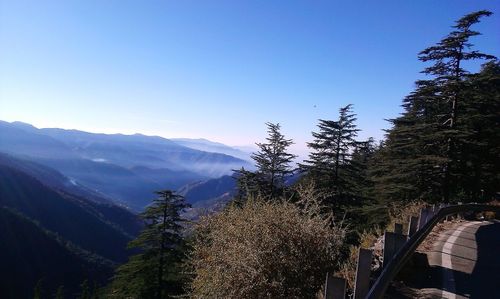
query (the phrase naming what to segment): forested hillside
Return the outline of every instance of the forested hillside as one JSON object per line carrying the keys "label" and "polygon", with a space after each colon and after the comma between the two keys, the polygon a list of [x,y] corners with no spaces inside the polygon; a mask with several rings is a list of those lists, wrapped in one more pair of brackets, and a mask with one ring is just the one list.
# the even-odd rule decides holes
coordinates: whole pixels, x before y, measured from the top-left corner
{"label": "forested hillside", "polygon": [[53,298],[58,289],[62,289],[67,298],[75,298],[81,291],[80,285],[87,280],[102,286],[113,272],[112,264],[102,259],[82,250],[53,233],[46,230],[39,224],[12,209],[1,207],[0,213],[0,262],[2,266],[0,270],[0,287],[2,298],[10,299],[27,298],[33,298],[35,289],[38,284],[42,295],[46,298]]}
{"label": "forested hillside", "polygon": [[[109,203],[97,202],[69,193],[59,183],[67,180],[55,171],[32,163],[14,159],[3,155],[0,164],[0,220],[2,224],[0,230],[2,266],[0,270],[2,290],[10,291],[1,298],[26,298],[32,296],[36,284],[41,281],[44,291],[54,293],[58,287],[63,286],[68,294],[75,294],[80,291],[80,285],[85,280],[98,285],[103,285],[113,272],[113,268],[125,261],[130,253],[126,248],[127,243],[141,231],[142,224],[135,215],[124,209]],[[34,169],[33,174],[43,174],[43,181],[50,182],[51,186],[45,184],[24,172],[23,169]]]}
{"label": "forested hillside", "polygon": [[[439,43],[424,50],[419,54],[419,59],[428,65],[422,72],[427,75],[427,79],[417,81],[415,90],[403,100],[404,113],[399,117],[391,120],[392,127],[387,133],[387,137],[375,157],[372,168],[373,177],[376,184],[374,191],[378,198],[402,201],[421,199],[431,202],[481,201],[490,200],[495,197],[500,189],[499,171],[500,167],[500,63],[494,56],[482,53],[474,48],[470,39],[480,34],[471,28],[481,17],[490,16],[490,12],[480,11],[466,16],[458,21],[450,34],[443,38]],[[471,72],[463,66],[473,60],[485,62],[478,73]]]}

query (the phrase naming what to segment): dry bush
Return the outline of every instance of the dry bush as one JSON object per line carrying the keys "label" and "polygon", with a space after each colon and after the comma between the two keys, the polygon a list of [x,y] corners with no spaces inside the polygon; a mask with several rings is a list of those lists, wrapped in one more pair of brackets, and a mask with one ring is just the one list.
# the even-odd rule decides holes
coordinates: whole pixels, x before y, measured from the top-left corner
{"label": "dry bush", "polygon": [[[354,289],[356,270],[357,265],[358,253],[360,248],[369,248],[373,249],[375,244],[380,236],[384,234],[379,228],[375,228],[370,231],[365,231],[360,234],[360,246],[349,246],[349,253],[347,258],[342,264],[339,269],[335,274],[336,277],[340,277],[346,279],[347,285],[348,290],[352,293]],[[374,250],[374,254],[377,255],[376,250]]]}
{"label": "dry bush", "polygon": [[360,236],[360,247],[363,248],[372,248],[376,242],[377,242],[378,238],[382,236],[384,232],[378,227],[376,227],[369,231],[364,231]]}
{"label": "dry bush", "polygon": [[338,225],[333,224],[330,218],[320,217],[313,208],[304,210],[297,205],[286,201],[280,202],[271,202],[250,199],[240,208],[231,206],[219,214],[202,218],[196,228],[191,261],[194,276],[191,286],[191,296],[195,298],[313,298],[324,282],[327,272],[335,269],[338,264],[339,250],[344,240],[345,230]]}
{"label": "dry bush", "polygon": [[[323,192],[319,191],[316,186],[313,180],[308,182],[301,182],[296,185],[293,190],[296,192],[298,199],[296,203],[301,209],[303,213],[305,213],[311,217],[319,216],[325,219],[327,219],[323,216],[330,217],[333,221],[333,215],[330,209],[322,204],[324,196]],[[330,219],[326,220],[330,222]]]}
{"label": "dry bush", "polygon": [[500,201],[498,200],[493,200],[487,203],[489,205],[500,206]]}
{"label": "dry bush", "polygon": [[360,247],[358,246],[349,246],[349,254],[346,260],[342,264],[339,269],[334,276],[342,278],[346,280],[348,292],[353,290],[354,288],[355,279],[357,263],[358,252]]}
{"label": "dry bush", "polygon": [[409,221],[411,216],[419,216],[420,209],[428,205],[422,201],[414,201],[416,202],[405,203],[401,203],[393,204],[389,209],[390,220],[386,230],[393,232],[395,223],[399,223],[403,225],[403,230],[404,232],[408,230]]}
{"label": "dry bush", "polygon": [[[500,213],[496,213],[492,211],[487,211],[483,213],[485,220],[489,220],[500,219]],[[500,201],[496,200],[494,200],[487,203],[489,205],[493,205],[498,206],[500,205]]]}

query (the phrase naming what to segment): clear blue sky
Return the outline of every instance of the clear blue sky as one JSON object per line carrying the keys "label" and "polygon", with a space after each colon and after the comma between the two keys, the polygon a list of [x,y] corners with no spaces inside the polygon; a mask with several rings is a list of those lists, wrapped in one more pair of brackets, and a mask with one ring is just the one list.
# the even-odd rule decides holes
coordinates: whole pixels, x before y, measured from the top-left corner
{"label": "clear blue sky", "polygon": [[399,105],[403,97],[410,92],[424,65],[417,60],[418,51],[437,42],[448,33],[453,22],[465,14],[480,9],[488,9],[496,13],[476,27],[485,35],[472,40],[481,51],[500,56],[500,0],[346,1],[203,1],[132,1],[116,0],[48,1],[0,0],[0,119],[9,121],[20,120],[41,127],[73,128],[95,132],[143,133],[171,137],[202,137],[232,145],[251,144],[265,137],[265,121],[280,122],[286,135],[297,142],[296,151],[304,148],[319,118],[334,119],[340,106],[353,102],[362,137],[374,136],[380,139],[387,124],[383,119],[394,117],[401,111]]}

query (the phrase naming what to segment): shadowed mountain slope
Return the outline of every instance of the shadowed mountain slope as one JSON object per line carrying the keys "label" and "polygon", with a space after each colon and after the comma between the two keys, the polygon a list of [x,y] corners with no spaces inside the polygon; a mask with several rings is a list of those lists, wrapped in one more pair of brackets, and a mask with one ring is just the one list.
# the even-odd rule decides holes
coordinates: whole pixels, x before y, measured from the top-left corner
{"label": "shadowed mountain slope", "polygon": [[228,195],[232,196],[236,190],[236,179],[231,176],[223,176],[219,178],[193,183],[185,186],[179,190],[179,194],[183,195],[189,203],[193,204],[198,202],[216,198],[220,197],[224,195]]}
{"label": "shadowed mountain slope", "polygon": [[[0,164],[0,206],[14,210],[37,222],[41,227],[57,234],[62,238],[69,241],[86,250],[97,254],[111,261],[122,262],[127,259],[126,245],[131,238],[131,232],[137,231],[134,227],[135,223],[132,218],[125,210],[114,210],[109,206],[104,206],[101,210],[98,205],[79,197],[50,189],[35,179],[24,173]],[[107,219],[105,215],[109,216],[113,215],[121,220],[113,222]],[[127,225],[120,224],[123,220]]]}
{"label": "shadowed mountain slope", "polygon": [[77,249],[70,244],[60,239],[54,234],[47,231],[21,214],[0,206],[0,297],[6,299],[33,298],[33,291],[38,281],[42,280],[42,286],[47,298],[53,298],[58,286],[64,286],[65,293],[67,298],[74,298],[75,293],[79,291],[79,285],[86,279],[103,285],[113,272],[111,265],[99,258]]}

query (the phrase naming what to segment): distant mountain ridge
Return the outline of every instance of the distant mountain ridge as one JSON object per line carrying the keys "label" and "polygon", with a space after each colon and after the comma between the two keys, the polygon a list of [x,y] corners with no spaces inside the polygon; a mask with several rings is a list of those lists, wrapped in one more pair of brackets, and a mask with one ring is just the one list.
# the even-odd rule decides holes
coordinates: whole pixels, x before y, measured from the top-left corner
{"label": "distant mountain ridge", "polygon": [[16,157],[32,161],[52,168],[60,172],[76,185],[99,198],[111,199],[138,211],[142,210],[154,196],[153,192],[162,189],[176,190],[184,185],[197,181],[220,177],[242,167],[251,168],[251,164],[247,161],[222,153],[202,151],[184,146],[173,141],[157,136],[110,134],[97,134],[74,130],[52,129],[39,129],[26,123],[16,122],[11,123],[0,121],[0,151]]}
{"label": "distant mountain ridge", "polygon": [[238,148],[225,145],[225,144],[220,143],[201,138],[197,139],[181,138],[173,138],[169,140],[171,140],[178,144],[194,149],[210,152],[214,152],[221,153],[236,157],[243,160],[250,161],[251,159],[251,151],[244,151]]}
{"label": "distant mountain ridge", "polygon": [[[157,136],[148,136],[140,134],[131,135],[92,133],[76,130],[69,130],[54,128],[46,128],[38,129],[31,125],[19,122],[8,123],[0,121],[0,132],[7,127],[16,128],[34,134],[51,137],[43,142],[47,144],[53,142],[51,152],[55,146],[59,146],[59,151],[70,150],[64,154],[72,156],[69,152],[79,157],[99,162],[107,162],[124,167],[143,166],[154,168],[166,168],[174,170],[182,170],[196,172],[208,177],[217,177],[230,173],[231,167],[242,164],[246,166],[249,162],[221,152],[199,150],[184,146],[177,142]],[[220,144],[220,148],[231,148]],[[41,138],[33,135],[29,138]],[[46,153],[38,152],[38,156]]]}

